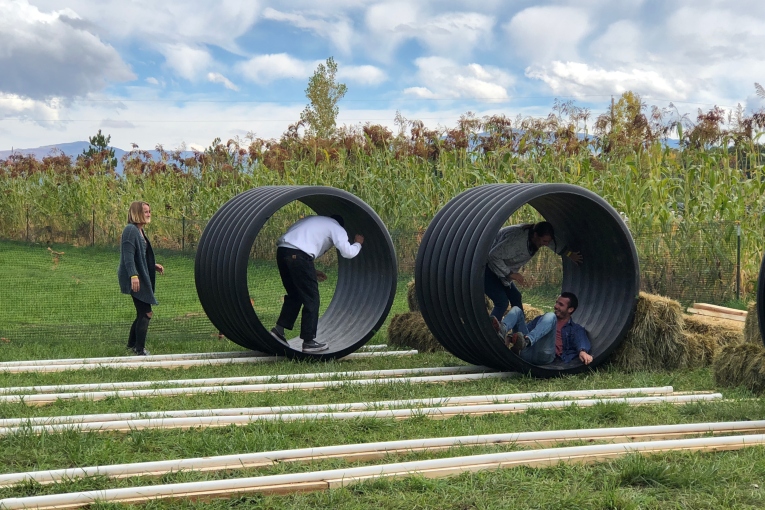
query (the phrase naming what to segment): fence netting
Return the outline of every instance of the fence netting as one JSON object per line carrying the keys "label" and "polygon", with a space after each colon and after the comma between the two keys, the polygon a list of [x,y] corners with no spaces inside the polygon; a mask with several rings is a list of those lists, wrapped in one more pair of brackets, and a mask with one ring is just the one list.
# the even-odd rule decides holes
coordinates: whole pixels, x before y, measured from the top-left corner
{"label": "fence netting", "polygon": [[[14,232],[6,232],[0,243],[0,335],[4,342],[32,340],[65,347],[80,340],[126,343],[128,331],[135,314],[131,299],[119,292],[116,275],[121,228],[101,226],[94,216],[69,223],[80,226],[72,230],[59,230],[38,219],[29,219]],[[642,290],[675,298],[686,304],[697,302],[723,303],[736,297],[737,232],[735,223],[716,223],[633,233],[640,260]],[[220,340],[220,333],[208,320],[199,302],[194,281],[194,256],[206,223],[156,215],[146,231],[167,274],[157,277],[156,295],[159,302],[150,325],[148,345],[157,340],[178,342]],[[251,250],[247,281],[252,305],[267,329],[274,324],[278,316],[284,293],[274,258],[276,241],[286,227],[310,210],[298,204],[281,209],[264,226]],[[550,288],[551,300],[560,288],[562,269],[560,259],[551,250],[541,250],[524,269],[529,292]],[[412,278],[417,250],[423,231],[394,231],[390,232],[396,249],[400,274],[398,292],[406,292],[405,283]],[[316,262],[317,268],[327,274],[328,280],[320,284],[323,311],[330,304],[337,278],[337,254],[332,250]],[[299,334],[299,319],[291,336]],[[224,341],[218,349],[225,350],[228,343]],[[394,307],[392,314],[404,311]]]}

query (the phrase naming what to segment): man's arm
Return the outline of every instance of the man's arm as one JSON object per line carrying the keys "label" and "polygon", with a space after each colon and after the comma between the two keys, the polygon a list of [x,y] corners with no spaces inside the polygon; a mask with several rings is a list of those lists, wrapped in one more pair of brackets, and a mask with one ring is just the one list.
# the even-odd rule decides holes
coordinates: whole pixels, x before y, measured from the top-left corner
{"label": "man's arm", "polygon": [[580,361],[586,365],[588,365],[593,359],[590,353],[591,349],[591,344],[585,329],[577,324],[574,333],[574,340]]}
{"label": "man's arm", "polygon": [[362,244],[364,240],[363,236],[357,234],[354,240],[354,244],[350,244],[348,240],[348,234],[343,228],[337,225],[331,229],[331,238],[334,245],[343,257],[349,259],[354,258],[360,252]]}

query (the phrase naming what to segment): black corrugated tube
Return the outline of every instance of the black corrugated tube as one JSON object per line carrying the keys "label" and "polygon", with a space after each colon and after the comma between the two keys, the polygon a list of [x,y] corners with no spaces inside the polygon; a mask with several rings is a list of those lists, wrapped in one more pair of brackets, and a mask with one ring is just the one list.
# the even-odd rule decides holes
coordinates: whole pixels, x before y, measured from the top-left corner
{"label": "black corrugated tube", "polygon": [[758,278],[757,289],[757,314],[760,332],[764,344],[765,342],[765,257],[763,257]]}
{"label": "black corrugated tube", "polygon": [[542,366],[529,364],[507,349],[492,327],[486,308],[484,294],[484,272],[492,242],[500,229],[510,216],[527,203],[553,224],[558,245],[566,245],[581,252],[585,262],[578,266],[564,256],[562,290],[575,293],[580,301],[572,319],[586,328],[592,344],[593,367],[605,362],[610,354],[621,342],[633,320],[639,291],[639,262],[631,234],[619,214],[602,198],[581,187],[564,184],[493,184],[473,188],[458,195],[436,214],[424,235],[417,254],[415,273],[417,299],[425,322],[437,340],[454,355],[468,362],[504,370],[517,370],[541,377],[578,373],[588,368],[577,359],[566,364],[558,363]]}
{"label": "black corrugated tube", "polygon": [[[331,187],[311,186],[264,186],[241,193],[224,204],[209,221],[200,239],[195,262],[195,282],[200,301],[211,322],[229,339],[246,348],[276,354],[285,354],[292,357],[328,359],[342,357],[357,350],[374,335],[386,319],[395,295],[397,279],[396,257],[392,241],[381,219],[366,203],[348,192]],[[300,201],[320,215],[341,214],[345,220],[345,228],[351,232],[364,234],[365,239],[361,253],[352,259],[338,258],[338,278],[333,299],[319,320],[316,341],[328,343],[329,349],[318,354],[302,354],[299,339],[292,339],[292,349],[286,349],[261,322],[251,304],[247,280],[247,271],[250,252],[257,236],[269,218],[281,208],[294,201]]]}

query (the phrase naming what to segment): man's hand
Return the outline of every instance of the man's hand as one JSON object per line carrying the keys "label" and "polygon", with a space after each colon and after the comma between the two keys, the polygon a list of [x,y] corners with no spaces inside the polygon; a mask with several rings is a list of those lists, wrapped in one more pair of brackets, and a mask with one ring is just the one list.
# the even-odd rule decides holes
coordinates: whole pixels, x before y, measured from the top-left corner
{"label": "man's hand", "polygon": [[585,351],[580,351],[579,354],[579,358],[582,363],[586,365],[588,365],[592,362],[593,358],[592,356]]}
{"label": "man's hand", "polygon": [[509,282],[514,281],[521,285],[524,285],[525,281],[525,280],[524,276],[520,273],[512,273],[508,275],[506,275],[506,280]]}
{"label": "man's hand", "polygon": [[567,256],[576,264],[579,265],[583,262],[583,258],[580,252],[578,251],[570,251]]}
{"label": "man's hand", "polygon": [[364,240],[364,236],[359,234],[356,234],[354,238],[354,242],[357,243],[362,244],[363,246]]}
{"label": "man's hand", "polygon": [[316,277],[318,282],[323,282],[327,280],[327,275],[321,271],[317,270],[316,271]]}
{"label": "man's hand", "polygon": [[159,264],[155,264],[156,270],[160,275],[163,275],[164,273],[164,268],[163,266]]}

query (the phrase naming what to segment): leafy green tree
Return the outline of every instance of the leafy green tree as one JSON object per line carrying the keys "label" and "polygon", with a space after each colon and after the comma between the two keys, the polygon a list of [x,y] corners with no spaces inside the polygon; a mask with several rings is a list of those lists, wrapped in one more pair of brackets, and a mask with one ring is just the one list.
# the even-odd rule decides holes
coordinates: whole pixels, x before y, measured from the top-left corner
{"label": "leafy green tree", "polygon": [[89,138],[90,147],[82,152],[82,158],[89,162],[101,163],[110,170],[116,169],[117,161],[114,149],[109,146],[111,135],[104,136],[99,128],[96,135]]}
{"label": "leafy green tree", "polygon": [[319,64],[313,75],[309,80],[306,95],[310,102],[303,111],[300,116],[301,121],[307,125],[309,133],[320,138],[329,138],[335,133],[336,121],[339,111],[337,104],[347,92],[347,88],[345,84],[337,82],[336,77],[338,67],[333,58],[329,57],[324,64]]}

